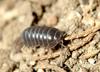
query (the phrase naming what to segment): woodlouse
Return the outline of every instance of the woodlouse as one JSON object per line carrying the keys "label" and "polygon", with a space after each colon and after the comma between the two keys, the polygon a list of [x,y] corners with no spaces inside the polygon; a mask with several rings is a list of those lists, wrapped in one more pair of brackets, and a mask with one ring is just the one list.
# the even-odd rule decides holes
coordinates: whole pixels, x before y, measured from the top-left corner
{"label": "woodlouse", "polygon": [[25,44],[26,45],[30,47],[31,46],[36,46],[34,47],[39,46],[48,47],[52,48],[56,46],[56,45],[62,41],[63,33],[63,32],[55,28],[43,26],[33,26],[31,27],[30,27],[24,30],[22,34],[22,37]]}

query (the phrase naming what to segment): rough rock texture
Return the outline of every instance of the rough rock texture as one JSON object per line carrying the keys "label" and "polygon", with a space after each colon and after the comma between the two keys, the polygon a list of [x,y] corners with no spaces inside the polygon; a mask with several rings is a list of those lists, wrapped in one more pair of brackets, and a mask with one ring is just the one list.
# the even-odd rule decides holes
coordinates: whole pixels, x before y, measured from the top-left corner
{"label": "rough rock texture", "polygon": [[[98,0],[0,0],[0,72],[100,72],[100,1]],[[45,25],[46,26],[53,27],[65,32],[64,40],[62,45],[60,44],[53,49],[41,47],[37,48],[33,47],[27,48],[22,41],[21,35],[24,29],[28,28],[26,27],[35,26],[33,25],[41,26]]]}

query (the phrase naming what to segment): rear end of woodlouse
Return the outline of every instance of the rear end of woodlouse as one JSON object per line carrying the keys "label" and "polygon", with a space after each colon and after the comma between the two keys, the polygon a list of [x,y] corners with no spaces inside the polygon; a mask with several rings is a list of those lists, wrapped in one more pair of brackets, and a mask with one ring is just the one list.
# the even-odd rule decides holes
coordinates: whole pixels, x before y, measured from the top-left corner
{"label": "rear end of woodlouse", "polygon": [[63,37],[63,32],[62,32],[55,28],[43,26],[34,26],[30,27],[24,30],[22,34],[22,38],[26,46],[27,45],[29,48],[30,46],[35,47],[39,46],[46,47],[50,48],[48,47],[53,48],[54,47],[64,39],[62,39]]}

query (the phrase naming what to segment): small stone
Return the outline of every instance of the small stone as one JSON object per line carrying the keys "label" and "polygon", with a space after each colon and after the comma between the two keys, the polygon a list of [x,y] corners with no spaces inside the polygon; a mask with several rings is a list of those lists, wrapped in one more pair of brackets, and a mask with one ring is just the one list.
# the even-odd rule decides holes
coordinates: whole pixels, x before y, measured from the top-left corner
{"label": "small stone", "polygon": [[79,57],[79,52],[77,51],[73,51],[72,56],[72,58],[77,59],[78,55]]}
{"label": "small stone", "polygon": [[30,61],[29,64],[33,66],[34,65],[37,63],[34,61]]}
{"label": "small stone", "polygon": [[18,69],[14,70],[14,72],[21,72],[19,71],[21,70]]}
{"label": "small stone", "polygon": [[16,62],[18,62],[23,59],[22,54],[20,53],[15,53],[17,54],[11,53],[10,55],[10,59]]}
{"label": "small stone", "polygon": [[94,65],[96,61],[94,60],[96,59],[91,58],[89,59],[88,60],[89,63]]}
{"label": "small stone", "polygon": [[75,66],[73,65],[77,63],[77,59],[70,58],[70,59],[65,62],[65,65],[72,67]]}
{"label": "small stone", "polygon": [[38,69],[37,72],[44,72],[44,70],[42,69]]}
{"label": "small stone", "polygon": [[50,26],[55,26],[56,25],[58,20],[56,16],[54,15],[50,15],[49,17],[48,15],[47,21],[47,25]]}

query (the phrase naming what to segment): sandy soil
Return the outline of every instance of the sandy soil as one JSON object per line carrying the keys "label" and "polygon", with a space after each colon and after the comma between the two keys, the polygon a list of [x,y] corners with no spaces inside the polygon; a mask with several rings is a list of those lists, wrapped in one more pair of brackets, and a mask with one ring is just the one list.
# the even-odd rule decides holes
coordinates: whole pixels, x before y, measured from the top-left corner
{"label": "sandy soil", "polygon": [[[0,0],[0,72],[100,72],[100,0]],[[53,50],[49,48],[50,49],[46,48],[40,46],[39,48],[32,47],[28,48],[22,41],[21,37],[22,31],[31,26],[35,26],[35,25],[39,26],[43,26],[43,25],[56,28],[66,33],[66,36],[62,39],[64,39],[63,43],[64,47],[59,46],[61,45],[56,46]]]}

